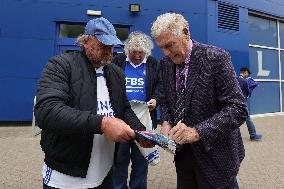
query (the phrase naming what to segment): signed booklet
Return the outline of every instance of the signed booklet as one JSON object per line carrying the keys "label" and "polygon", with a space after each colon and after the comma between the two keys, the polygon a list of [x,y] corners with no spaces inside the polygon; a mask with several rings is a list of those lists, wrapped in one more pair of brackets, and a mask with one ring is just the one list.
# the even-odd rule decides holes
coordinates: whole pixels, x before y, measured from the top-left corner
{"label": "signed booklet", "polygon": [[157,133],[156,133],[153,131],[139,131],[135,130],[136,135],[141,138],[152,141],[153,142],[165,150],[173,154],[175,154],[175,151],[177,146],[175,142],[169,138],[161,134]]}

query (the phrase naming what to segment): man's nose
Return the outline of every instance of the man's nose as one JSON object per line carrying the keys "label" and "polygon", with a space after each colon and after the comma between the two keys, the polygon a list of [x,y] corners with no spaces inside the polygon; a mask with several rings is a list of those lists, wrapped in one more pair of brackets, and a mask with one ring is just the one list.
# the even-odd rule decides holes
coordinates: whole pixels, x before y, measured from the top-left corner
{"label": "man's nose", "polygon": [[138,54],[134,54],[134,58],[136,59],[140,59],[140,55]]}

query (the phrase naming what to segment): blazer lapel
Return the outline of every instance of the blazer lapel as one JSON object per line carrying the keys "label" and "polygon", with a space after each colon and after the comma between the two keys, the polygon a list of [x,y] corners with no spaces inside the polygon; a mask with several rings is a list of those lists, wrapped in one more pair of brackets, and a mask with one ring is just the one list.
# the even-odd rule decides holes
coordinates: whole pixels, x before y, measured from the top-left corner
{"label": "blazer lapel", "polygon": [[[176,66],[175,65],[170,58],[166,57],[164,57],[160,62],[162,71],[163,73],[163,80],[162,82],[165,88],[168,93],[167,94],[163,94],[169,97],[171,103],[175,103],[176,97],[176,74],[175,70]],[[165,66],[162,65],[165,64]]]}
{"label": "blazer lapel", "polygon": [[202,51],[200,51],[198,47],[199,45],[199,43],[194,41],[192,42],[194,43],[191,55],[191,59],[189,65],[187,80],[186,84],[187,88],[186,93],[186,100],[185,102],[186,112],[188,107],[189,108],[191,100],[192,94],[194,90],[196,83],[196,81],[201,71],[201,68],[203,64],[202,57]]}
{"label": "blazer lapel", "polygon": [[171,66],[171,67],[170,71],[169,76],[173,76],[172,77],[169,81],[170,82],[169,85],[171,88],[170,92],[171,91],[173,91],[173,95],[170,95],[172,99],[171,98],[171,102],[176,102],[176,97],[177,93],[176,88],[176,66],[172,61]]}

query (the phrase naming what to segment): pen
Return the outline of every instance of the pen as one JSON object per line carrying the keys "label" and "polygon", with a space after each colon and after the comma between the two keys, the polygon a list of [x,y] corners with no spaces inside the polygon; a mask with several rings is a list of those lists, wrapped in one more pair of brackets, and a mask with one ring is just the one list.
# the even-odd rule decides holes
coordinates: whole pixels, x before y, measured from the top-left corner
{"label": "pen", "polygon": [[[176,144],[176,151],[179,151],[183,146],[184,145],[178,144]],[[177,125],[182,123],[182,120],[180,120],[177,124]]]}

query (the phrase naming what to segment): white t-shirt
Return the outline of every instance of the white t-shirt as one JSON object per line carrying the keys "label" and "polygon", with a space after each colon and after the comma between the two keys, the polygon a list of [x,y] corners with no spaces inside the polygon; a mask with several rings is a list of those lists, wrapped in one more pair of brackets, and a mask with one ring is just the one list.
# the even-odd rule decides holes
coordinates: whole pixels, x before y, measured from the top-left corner
{"label": "white t-shirt", "polygon": [[[113,163],[115,143],[107,138],[104,134],[94,134],[93,145],[89,167],[87,173],[86,178],[76,177],[70,176],[59,172],[50,168],[44,163],[43,170],[43,175],[44,183],[49,186],[57,188],[66,189],[83,189],[96,187],[102,184],[103,181],[112,167]],[[101,67],[96,70],[97,74],[97,114],[104,115],[109,117],[113,117],[114,113],[110,103],[110,100],[105,78],[103,76],[103,67]]]}

